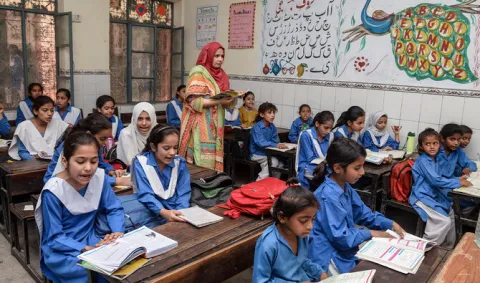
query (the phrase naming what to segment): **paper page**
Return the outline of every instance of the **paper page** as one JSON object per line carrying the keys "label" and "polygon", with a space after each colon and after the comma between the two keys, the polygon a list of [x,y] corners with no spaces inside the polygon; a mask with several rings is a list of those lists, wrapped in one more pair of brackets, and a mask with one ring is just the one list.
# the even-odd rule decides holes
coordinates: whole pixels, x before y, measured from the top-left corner
{"label": "paper page", "polygon": [[105,245],[90,251],[84,253],[78,256],[81,259],[87,261],[87,262],[103,269],[110,273],[119,268],[124,261],[139,247],[119,238],[115,242],[108,245]]}
{"label": "paper page", "polygon": [[315,164],[318,165],[326,159],[321,158],[317,158],[313,160],[312,159],[311,164]]}
{"label": "paper page", "polygon": [[34,210],[34,206],[32,205],[25,205],[24,207],[24,211],[33,211]]}
{"label": "paper page", "polygon": [[473,186],[469,187],[462,187],[454,190],[477,197],[480,197],[480,172],[472,172],[468,178],[466,179],[471,182]]}
{"label": "paper page", "polygon": [[376,270],[372,269],[373,270],[369,270],[357,272],[347,273],[335,276],[329,277],[326,279],[321,281],[321,283],[369,283],[373,281],[374,273],[375,275]]}
{"label": "paper page", "polygon": [[197,227],[201,227],[221,221],[223,218],[219,216],[197,206],[196,206],[185,209],[178,210],[183,213],[183,218],[188,222]]}
{"label": "paper page", "polygon": [[384,157],[375,156],[371,155],[367,155],[366,159],[364,160],[367,162],[372,163],[378,165],[379,165],[383,162],[384,158]]}
{"label": "paper page", "polygon": [[166,252],[178,246],[178,242],[177,242],[154,231],[144,226],[140,228],[130,232],[124,235],[121,239],[135,245],[140,245],[146,248],[146,257],[150,258]]}
{"label": "paper page", "polygon": [[294,149],[296,149],[297,145],[298,144],[286,143],[281,143],[287,146],[287,148],[285,149],[280,149],[277,147],[266,147],[269,149],[275,150],[279,151],[284,152]]}
{"label": "paper page", "polygon": [[403,248],[407,248],[416,251],[425,252],[428,246],[432,246],[436,245],[436,243],[416,236],[408,233],[404,232],[404,238],[400,240],[400,236],[395,232],[391,230],[387,230],[386,232],[394,237],[394,239],[390,238],[391,239],[385,238],[375,238],[374,237],[375,241],[380,241],[387,242],[398,247]]}

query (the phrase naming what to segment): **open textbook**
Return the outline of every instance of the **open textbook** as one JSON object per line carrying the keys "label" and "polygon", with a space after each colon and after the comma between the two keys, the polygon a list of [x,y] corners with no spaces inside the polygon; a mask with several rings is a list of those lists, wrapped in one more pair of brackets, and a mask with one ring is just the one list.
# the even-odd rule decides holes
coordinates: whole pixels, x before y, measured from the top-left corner
{"label": "open textbook", "polygon": [[216,223],[223,220],[223,217],[221,217],[197,206],[195,206],[188,208],[179,210],[183,214],[182,218],[183,218],[189,223],[199,228],[212,224]]}
{"label": "open textbook", "polygon": [[267,149],[270,149],[278,151],[284,152],[294,149],[296,149],[297,145],[298,144],[288,143],[280,143],[283,144],[288,148],[285,149],[281,149],[277,147],[267,147]]}
{"label": "open textbook", "polygon": [[367,156],[365,161],[371,163],[376,164],[378,165],[382,163],[384,159],[390,157],[390,156],[394,159],[402,159],[405,155],[405,151],[399,150],[382,151],[376,152],[371,151],[367,149]]}
{"label": "open textbook", "polygon": [[249,90],[245,91],[240,91],[230,90],[226,90],[212,97],[211,98],[211,99],[218,100],[231,97],[235,98],[239,97],[239,98],[243,96]]}
{"label": "open textbook", "polygon": [[437,243],[430,242],[426,240],[404,232],[404,239],[400,239],[395,232],[388,230],[387,232],[396,238],[373,238],[362,247],[357,254],[358,259],[371,261],[376,263],[406,274],[410,273],[415,274],[423,261],[425,251]]}
{"label": "open textbook", "polygon": [[475,196],[480,197],[480,172],[472,172],[468,178],[466,179],[471,182],[473,186],[469,187],[462,187],[454,190],[460,192]]}
{"label": "open textbook", "polygon": [[326,279],[319,282],[323,283],[371,283],[375,274],[376,270],[366,270],[364,271],[363,271],[348,273],[338,275],[329,277]]}

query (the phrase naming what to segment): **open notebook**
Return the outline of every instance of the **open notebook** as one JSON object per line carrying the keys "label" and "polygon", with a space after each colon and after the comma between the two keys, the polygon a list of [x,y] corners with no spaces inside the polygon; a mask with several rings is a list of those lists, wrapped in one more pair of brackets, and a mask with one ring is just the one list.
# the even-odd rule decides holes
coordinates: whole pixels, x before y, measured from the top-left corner
{"label": "open notebook", "polygon": [[364,271],[363,271],[348,273],[338,275],[329,277],[326,279],[321,281],[321,283],[371,283],[375,274],[376,270],[366,270]]}
{"label": "open notebook", "polygon": [[374,152],[369,150],[365,150],[367,151],[367,156],[365,161],[371,163],[376,164],[378,165],[382,163],[384,159],[389,157],[391,155],[393,159],[402,159],[405,155],[405,151],[398,150],[384,151]]}
{"label": "open notebook", "polygon": [[285,149],[280,149],[277,147],[266,147],[269,149],[275,150],[279,151],[284,152],[294,149],[296,149],[297,145],[298,144],[288,143],[281,143],[287,146],[287,148]]}
{"label": "open notebook", "polygon": [[216,223],[223,220],[223,217],[221,217],[197,206],[194,206],[189,208],[183,209],[178,210],[183,213],[182,219],[183,218],[189,223],[199,228],[212,224]]}
{"label": "open notebook", "polygon": [[462,187],[454,190],[457,191],[468,194],[473,196],[480,197],[480,172],[472,172],[467,180],[471,182],[473,186],[469,187]]}

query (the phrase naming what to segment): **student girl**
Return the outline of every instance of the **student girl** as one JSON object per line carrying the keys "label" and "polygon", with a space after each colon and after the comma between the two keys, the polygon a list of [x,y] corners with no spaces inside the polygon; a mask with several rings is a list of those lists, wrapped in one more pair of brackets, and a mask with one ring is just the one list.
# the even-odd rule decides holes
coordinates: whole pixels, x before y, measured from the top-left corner
{"label": "student girl", "polygon": [[17,160],[29,160],[35,158],[39,158],[39,155],[53,155],[55,147],[57,141],[68,127],[68,124],[62,121],[52,119],[54,112],[54,103],[52,99],[47,96],[41,96],[34,99],[32,107],[34,118],[26,121],[17,126],[11,145],[8,152],[11,158]]}
{"label": "student girl", "polygon": [[120,134],[117,146],[117,158],[123,161],[125,164],[130,165],[134,157],[144,149],[148,137],[153,127],[157,125],[155,109],[150,103],[145,102],[141,102],[134,107],[131,122]]}
{"label": "student girl", "polygon": [[99,97],[98,97],[96,102],[97,110],[104,116],[109,120],[112,126],[112,137],[117,141],[121,132],[123,128],[123,124],[121,120],[115,115],[114,116],[115,105],[115,101],[111,96],[107,95],[103,95]]}
{"label": "student girl", "polygon": [[59,89],[56,94],[56,100],[55,113],[52,119],[62,120],[72,126],[76,125],[81,118],[81,111],[77,108],[70,105],[71,94],[68,89]]}
{"label": "student girl", "polygon": [[185,97],[185,93],[186,87],[185,85],[181,85],[177,87],[176,96],[168,103],[166,111],[167,117],[167,123],[172,126],[177,127],[175,128],[180,129],[181,120],[182,116],[183,104],[183,97]]}
{"label": "student girl", "polygon": [[226,108],[228,109],[225,109],[225,126],[234,127],[241,127],[241,123],[239,114],[239,110],[236,108],[230,109]]}
{"label": "student girl", "polygon": [[[471,128],[465,125],[461,125],[460,128],[462,132],[459,148],[456,150],[460,150],[464,151],[465,149],[469,144],[470,143],[473,132]],[[477,167],[476,163],[471,161],[467,156],[466,159],[467,157],[468,168],[471,168],[471,171],[477,171]],[[459,176],[463,175],[461,166],[457,163],[455,170],[455,176]]]}
{"label": "student girl", "polygon": [[190,198],[191,194],[190,179],[190,174],[185,160],[177,154],[179,139],[179,132],[175,127],[158,125],[152,129],[152,130],[142,153],[136,156],[133,162],[132,168],[134,181],[134,188],[138,196],[138,200],[145,205],[150,212],[150,218],[145,225],[149,227],[154,227],[169,222],[185,222],[178,210],[190,207]]}
{"label": "student girl", "polygon": [[28,87],[28,95],[25,100],[20,102],[17,108],[17,112],[16,125],[17,126],[22,122],[26,120],[32,119],[34,116],[32,108],[33,106],[33,100],[43,95],[43,86],[39,83],[31,83]]}
{"label": "student girl", "polygon": [[4,113],[4,108],[3,104],[0,104],[0,137],[5,136],[6,136],[10,133],[11,129],[11,127],[8,121],[8,119],[6,115]]}
{"label": "student girl", "polygon": [[[74,133],[66,139],[64,147],[64,154],[61,161],[65,169],[47,182],[44,186],[35,211],[35,218],[41,238],[40,266],[43,274],[49,279],[55,282],[88,282],[86,269],[77,265],[79,254],[115,240],[123,235],[124,223],[124,213],[119,201],[107,181],[103,170],[97,170],[99,145],[95,138],[91,135],[86,133]],[[106,235],[103,239],[96,236],[94,230],[96,218],[105,214],[111,233]]]}
{"label": "student girl", "polygon": [[353,140],[356,142],[360,143],[360,131],[364,128],[365,118],[365,111],[361,107],[357,106],[351,106],[348,110],[342,113],[337,122],[334,128],[334,133],[335,137],[345,137]]}
{"label": "student girl", "polygon": [[331,131],[334,124],[334,115],[329,111],[323,111],[318,113],[313,120],[313,126],[300,134],[299,140],[297,148],[296,161],[297,178],[300,180],[300,184],[304,187],[309,188],[310,186],[308,179],[312,179],[314,170],[317,166],[317,164],[311,162],[316,159],[320,159],[324,160],[329,146],[335,137]]}
{"label": "student girl", "polygon": [[286,182],[289,186],[279,197],[272,209],[272,216],[275,222],[263,232],[257,241],[254,259],[253,282],[315,282],[326,279],[327,275],[320,265],[313,262],[307,258],[308,252],[308,236],[312,228],[316,212],[319,206],[318,202],[313,194],[308,190],[303,188],[298,185],[298,180],[293,178]]}
{"label": "student girl", "polygon": [[[130,178],[124,177],[120,177],[124,174],[124,170],[119,170],[115,171],[113,167],[109,163],[105,162],[102,156],[104,147],[108,139],[111,135],[111,124],[104,116],[98,113],[93,113],[86,118],[79,121],[79,123],[71,129],[69,133],[64,136],[63,139],[74,133],[80,132],[92,134],[97,140],[100,145],[100,148],[98,152],[98,159],[99,165],[97,166],[105,171],[107,180],[110,185],[124,185],[126,186],[131,185]],[[63,141],[57,147],[44,177],[45,184],[49,179],[65,169],[61,161],[64,154],[63,149],[64,144]]]}
{"label": "student girl", "polygon": [[248,92],[244,94],[243,98],[244,102],[242,107],[239,108],[240,118],[240,120],[242,128],[250,128],[254,125],[258,112],[254,104],[255,100],[255,96],[253,92],[249,91]]}
{"label": "student girl", "polygon": [[[325,176],[321,185],[314,193],[320,204],[310,237],[309,258],[320,265],[324,271],[328,269],[329,275],[349,272],[359,262],[355,255],[358,251],[360,244],[374,237],[391,237],[382,230],[392,229],[402,237],[404,230],[396,223],[377,212],[373,212],[365,205],[351,185],[357,182],[364,173],[363,167],[366,155],[366,151],[362,146],[350,139],[341,137],[335,139],[328,149],[325,162],[321,164],[322,169],[318,171],[320,175]],[[332,173],[327,176],[326,163]],[[363,226],[371,230],[365,229],[354,225]]]}
{"label": "student girl", "polygon": [[389,150],[397,150],[399,147],[400,138],[399,135],[401,128],[400,126],[392,126],[392,128],[395,138],[391,137],[386,129],[388,120],[387,114],[382,111],[378,111],[369,117],[367,122],[366,129],[367,129],[363,135],[362,143],[365,148],[375,152],[382,150],[388,151]]}
{"label": "student girl", "polygon": [[[279,143],[279,141],[277,129],[273,123],[277,110],[276,106],[268,102],[266,102],[260,105],[256,119],[256,122],[252,128],[250,134],[251,135],[249,148],[250,152],[250,158],[252,161],[256,161],[260,163],[262,169],[258,176],[257,180],[263,179],[269,176],[268,167],[268,163],[265,148],[270,147],[277,147],[281,149],[287,149],[286,145]],[[272,157],[272,167],[283,167],[283,163],[275,157]]]}
{"label": "student girl", "polygon": [[[453,248],[456,236],[455,231],[454,214],[451,205],[451,198],[446,194],[453,189],[463,186],[472,186],[472,184],[463,177],[448,177],[442,176],[441,171],[440,155],[439,151],[441,147],[441,140],[443,140],[435,130],[428,128],[419,134],[418,143],[418,151],[421,155],[415,161],[412,171],[414,181],[411,193],[409,198],[409,202],[426,224],[423,238],[427,239],[447,248]],[[441,129],[445,133],[446,129]]]}
{"label": "student girl", "polygon": [[300,117],[299,117],[292,122],[291,129],[290,129],[288,137],[291,143],[297,143],[300,133],[310,127],[312,123],[311,113],[311,109],[309,105],[305,104],[304,104],[299,107],[299,111],[298,113]]}

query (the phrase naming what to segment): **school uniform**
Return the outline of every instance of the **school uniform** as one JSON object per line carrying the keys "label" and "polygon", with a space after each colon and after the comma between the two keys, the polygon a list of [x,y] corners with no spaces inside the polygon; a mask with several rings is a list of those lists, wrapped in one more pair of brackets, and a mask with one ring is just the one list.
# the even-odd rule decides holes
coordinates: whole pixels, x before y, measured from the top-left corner
{"label": "school uniform", "polygon": [[117,141],[118,141],[120,134],[120,133],[123,129],[124,128],[123,123],[116,115],[114,115],[108,119],[111,122],[112,126],[112,137]]}
{"label": "school uniform", "polygon": [[[278,133],[277,129],[272,122],[267,128],[262,120],[261,120],[255,123],[250,132],[250,136],[251,135],[249,148],[250,152],[250,159],[259,163],[262,169],[258,176],[257,181],[269,177],[268,166],[268,162],[265,150],[265,148],[270,147],[277,147],[279,142]],[[272,157],[271,163],[273,167],[283,167],[283,163],[276,158],[277,157]]]}
{"label": "school uniform", "polygon": [[241,124],[245,125],[246,128],[250,128],[255,124],[255,120],[258,114],[258,109],[248,110],[243,106],[239,108],[240,118]]}
{"label": "school uniform", "polygon": [[6,115],[4,113],[3,116],[2,120],[0,120],[0,137],[2,136],[6,136],[10,133],[11,129],[11,127],[8,121],[8,119]]}
{"label": "school uniform", "polygon": [[169,102],[166,109],[167,120],[167,124],[175,127],[178,129],[180,129],[181,120],[183,108],[183,103],[180,102],[177,97],[173,97],[175,98]]}
{"label": "school uniform", "polygon": [[45,133],[42,135],[33,124],[31,120],[27,120],[17,127],[8,152],[10,157],[15,160],[31,159],[36,155],[42,151],[48,154],[53,154],[57,140],[63,135],[64,131],[68,128],[68,124],[62,121],[57,120],[53,120],[47,125]]}
{"label": "school uniform", "polygon": [[[65,170],[63,166],[61,161],[63,156],[63,151],[64,141],[55,149],[52,159],[49,164],[46,172],[43,179],[44,183],[47,183],[51,178],[56,176],[56,174]],[[108,183],[113,187],[116,183],[116,178],[109,175],[108,176],[108,172],[114,171],[114,168],[102,158],[103,153],[103,149],[100,149],[98,155],[98,168],[105,170],[105,177]]]}
{"label": "school uniform", "polygon": [[456,177],[447,178],[441,174],[441,167],[443,166],[439,159],[440,152],[436,157],[436,163],[429,154],[423,153],[415,161],[412,171],[414,181],[409,199],[409,202],[422,219],[426,224],[424,235],[423,237],[428,240],[433,241],[440,245],[448,247],[453,247],[455,240],[455,229],[451,199],[448,194],[451,190],[460,187],[460,179]]}
{"label": "school uniform", "polygon": [[20,102],[17,108],[16,125],[17,126],[22,122],[26,120],[30,120],[30,119],[34,118],[33,111],[33,103],[30,97],[28,95],[25,100]]}
{"label": "school uniform", "polygon": [[378,120],[384,116],[388,115],[382,111],[378,111],[371,115],[370,115],[366,123],[366,130],[363,135],[361,139],[362,143],[365,148],[370,150],[374,152],[378,152],[380,148],[381,149],[388,146],[395,150],[399,148],[399,143],[391,137],[386,129],[380,131],[376,126]]}
{"label": "school uniform", "polygon": [[[155,158],[155,153],[150,151],[137,155],[134,160],[132,168],[133,174],[132,178],[134,186],[134,191],[137,193],[139,201],[144,204],[151,213],[151,219],[150,223],[160,222],[165,223],[164,219],[159,214],[163,208],[170,210],[176,210],[190,207],[191,188],[190,185],[190,174],[185,160],[179,156],[175,156],[171,163],[166,165],[163,170],[160,169]],[[146,225],[150,227],[155,227],[153,226]]]}
{"label": "school uniform", "polygon": [[323,270],[328,270],[332,274],[349,272],[358,263],[358,259],[355,255],[359,249],[359,245],[367,240],[371,239],[371,232],[365,229],[355,227],[355,224],[364,226],[370,229],[381,230],[392,229],[393,221],[387,218],[383,214],[376,212],[372,212],[363,202],[356,191],[347,182],[344,189],[327,176],[324,182],[314,193],[320,204],[314,224],[313,229],[310,234],[309,258],[320,265]]}
{"label": "school uniform", "polygon": [[456,176],[455,173],[457,165],[460,171],[467,167],[469,167],[473,173],[477,171],[477,167],[475,163],[470,161],[470,160],[466,155],[464,151],[460,147],[453,151],[447,156],[445,149],[441,144],[439,152],[436,157],[439,164],[440,174],[444,177],[448,178],[452,178]]}
{"label": "school uniform", "polygon": [[65,112],[61,113],[60,114],[58,106],[55,106],[55,112],[53,116],[53,119],[61,120],[71,125],[76,125],[81,118],[81,112],[79,108],[74,107],[69,104]]}
{"label": "school uniform", "polygon": [[459,162],[457,162],[455,167],[454,176],[459,177],[463,175],[463,174],[462,170],[466,167],[470,168],[471,172],[476,172],[477,170],[477,164],[469,159],[466,155],[464,151],[464,149],[459,147],[456,151],[458,151],[458,158]]}
{"label": "school uniform", "polygon": [[296,159],[296,163],[295,167],[297,171],[297,178],[302,186],[306,188],[310,187],[307,177],[313,178],[313,172],[317,165],[311,163],[313,160],[318,158],[325,159],[329,145],[331,144],[334,138],[332,132],[327,135],[320,141],[317,134],[315,127],[311,127],[301,133],[299,139],[297,148]]}
{"label": "school uniform", "polygon": [[124,231],[124,216],[123,209],[111,187],[104,179],[105,175],[103,170],[97,170],[86,188],[78,191],[71,186],[67,181],[56,177],[49,180],[43,189],[35,211],[35,218],[40,234],[41,239],[40,264],[42,272],[47,278],[55,282],[88,282],[86,269],[77,265],[78,261],[77,257],[86,246],[95,246],[101,239],[94,234],[95,221],[99,214],[105,214],[112,233]]}
{"label": "school uniform", "polygon": [[242,126],[241,125],[239,113],[239,110],[235,108],[233,109],[225,109],[225,126],[238,127]]}
{"label": "school uniform", "polygon": [[297,143],[301,132],[309,128],[313,122],[313,119],[310,117],[305,124],[299,116],[298,118],[293,121],[289,132],[288,137],[291,143]]}
{"label": "school uniform", "polygon": [[307,257],[308,253],[308,237],[302,238],[298,238],[297,254],[295,255],[287,241],[279,232],[275,224],[271,224],[263,233],[257,241],[255,250],[253,270],[253,282],[257,283],[268,282],[316,282],[320,280],[320,275],[324,272],[320,265],[313,262]]}
{"label": "school uniform", "polygon": [[343,137],[351,139],[360,144],[361,144],[360,136],[358,132],[353,132],[349,133],[346,125],[342,125],[342,126],[335,128],[333,132],[334,132],[334,137]]}

